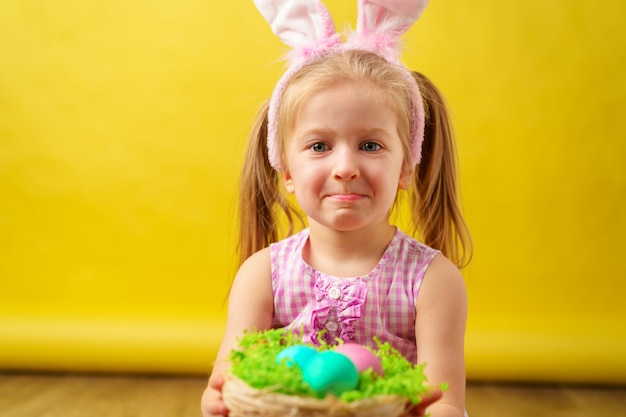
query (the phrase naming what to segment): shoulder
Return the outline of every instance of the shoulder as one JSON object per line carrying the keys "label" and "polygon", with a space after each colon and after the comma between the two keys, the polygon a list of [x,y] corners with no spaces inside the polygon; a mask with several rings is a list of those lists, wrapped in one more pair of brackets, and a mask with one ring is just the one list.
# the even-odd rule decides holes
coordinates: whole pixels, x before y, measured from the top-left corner
{"label": "shoulder", "polygon": [[465,311],[467,307],[467,298],[465,282],[463,277],[457,266],[442,254],[438,253],[432,260],[425,273],[417,303],[418,308],[451,308],[460,312]]}
{"label": "shoulder", "polygon": [[265,248],[252,255],[243,262],[236,274],[231,289],[231,298],[236,297],[245,298],[249,296],[260,296],[269,292],[271,293],[271,270],[270,253],[269,248]]}
{"label": "shoulder", "polygon": [[250,256],[240,267],[231,286],[229,301],[229,321],[234,323],[234,328],[238,330],[245,328],[267,328],[271,320],[271,315],[273,311],[273,302],[269,248],[265,248]]}
{"label": "shoulder", "polygon": [[237,274],[236,279],[240,276],[258,276],[267,273],[269,277],[271,263],[270,254],[270,248],[268,247],[258,251],[245,260],[238,270]]}
{"label": "shoulder", "polygon": [[250,256],[240,267],[235,277],[230,290],[228,306],[228,317],[225,331],[219,353],[219,358],[227,358],[232,347],[236,345],[236,340],[245,330],[262,329],[270,329],[273,312],[273,302],[269,272],[269,249],[266,248]]}

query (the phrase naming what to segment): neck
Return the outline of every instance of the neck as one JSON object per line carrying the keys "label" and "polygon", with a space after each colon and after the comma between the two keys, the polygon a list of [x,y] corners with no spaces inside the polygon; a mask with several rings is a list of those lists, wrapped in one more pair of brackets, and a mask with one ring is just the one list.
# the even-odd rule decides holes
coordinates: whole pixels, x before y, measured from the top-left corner
{"label": "neck", "polygon": [[310,221],[310,232],[309,242],[303,253],[305,261],[313,267],[325,273],[336,276],[349,277],[366,275],[375,267],[395,234],[396,228],[387,222],[362,229],[350,231],[335,231]]}

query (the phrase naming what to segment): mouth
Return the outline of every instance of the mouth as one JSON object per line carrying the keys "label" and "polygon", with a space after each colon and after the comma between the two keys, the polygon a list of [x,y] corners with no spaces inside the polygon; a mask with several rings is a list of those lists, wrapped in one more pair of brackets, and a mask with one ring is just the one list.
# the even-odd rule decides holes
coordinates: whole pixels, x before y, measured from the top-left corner
{"label": "mouth", "polygon": [[338,201],[345,202],[351,202],[360,200],[364,198],[365,198],[365,196],[361,194],[351,193],[340,193],[338,194],[332,194],[328,195],[328,198]]}

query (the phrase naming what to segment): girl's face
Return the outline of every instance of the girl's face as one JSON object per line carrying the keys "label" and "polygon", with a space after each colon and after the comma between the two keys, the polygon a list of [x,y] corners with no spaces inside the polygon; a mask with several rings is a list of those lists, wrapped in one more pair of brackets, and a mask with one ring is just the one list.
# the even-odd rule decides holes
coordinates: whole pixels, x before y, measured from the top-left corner
{"label": "girl's face", "polygon": [[310,220],[337,231],[349,231],[383,223],[388,224],[388,217],[398,189],[407,187],[413,170],[403,164],[404,158],[401,141],[397,131],[397,116],[384,98],[382,93],[367,86],[353,83],[344,83],[316,93],[302,103],[294,120],[294,125],[285,143],[284,180],[287,191],[295,194],[297,201]]}

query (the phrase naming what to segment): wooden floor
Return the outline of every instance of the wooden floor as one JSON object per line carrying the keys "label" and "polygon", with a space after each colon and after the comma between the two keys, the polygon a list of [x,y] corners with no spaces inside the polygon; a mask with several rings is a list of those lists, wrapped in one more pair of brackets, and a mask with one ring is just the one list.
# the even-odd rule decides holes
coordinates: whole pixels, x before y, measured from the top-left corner
{"label": "wooden floor", "polygon": [[[0,374],[0,416],[9,417],[199,417],[199,403],[201,394],[206,384],[206,377],[111,376],[74,375],[35,375],[15,374]],[[626,387],[589,387],[505,385],[470,383],[467,389],[467,406],[470,417],[626,417]]]}

